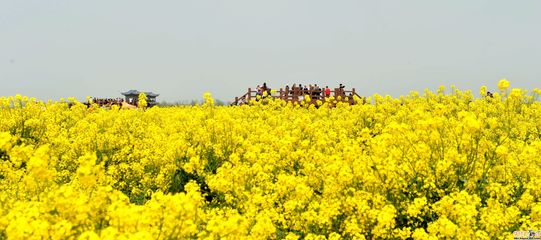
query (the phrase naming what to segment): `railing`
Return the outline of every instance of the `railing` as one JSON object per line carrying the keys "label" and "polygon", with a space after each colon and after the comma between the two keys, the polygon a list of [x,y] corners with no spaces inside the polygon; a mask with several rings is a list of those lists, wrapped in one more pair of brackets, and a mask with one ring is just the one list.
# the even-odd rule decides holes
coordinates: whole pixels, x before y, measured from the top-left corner
{"label": "railing", "polygon": [[[266,96],[261,95],[260,99],[269,98],[281,99],[290,102],[298,102],[305,101],[304,97],[307,95],[311,98],[311,103],[316,104],[318,100],[325,103],[328,98],[333,97],[336,101],[348,102],[352,105],[355,104],[354,96],[358,97],[364,101],[364,98],[360,96],[356,93],[355,88],[352,88],[352,90],[346,90],[342,88],[336,88],[327,95],[325,93],[324,89],[317,90],[315,89],[304,90],[299,88],[287,88],[285,89],[281,88],[277,91],[267,91],[268,95]],[[249,104],[252,99],[257,99],[258,93],[257,91],[250,88],[249,87],[247,93],[239,97],[235,97],[235,100],[232,105],[236,105]]]}

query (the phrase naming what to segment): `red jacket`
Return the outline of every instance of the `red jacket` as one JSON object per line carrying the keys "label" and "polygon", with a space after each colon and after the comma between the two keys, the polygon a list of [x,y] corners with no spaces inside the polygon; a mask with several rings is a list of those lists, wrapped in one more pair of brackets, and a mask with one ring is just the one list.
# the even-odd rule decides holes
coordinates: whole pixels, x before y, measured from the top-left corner
{"label": "red jacket", "polygon": [[326,88],[325,91],[325,95],[328,95],[326,96],[330,95],[331,91],[330,88]]}

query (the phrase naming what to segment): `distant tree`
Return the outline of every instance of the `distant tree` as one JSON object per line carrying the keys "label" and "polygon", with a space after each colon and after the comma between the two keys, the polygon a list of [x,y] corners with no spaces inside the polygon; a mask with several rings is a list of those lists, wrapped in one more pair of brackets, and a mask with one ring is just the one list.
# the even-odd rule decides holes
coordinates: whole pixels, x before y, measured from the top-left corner
{"label": "distant tree", "polygon": [[218,106],[223,106],[227,104],[223,101],[218,99],[215,100],[215,105]]}
{"label": "distant tree", "polygon": [[[161,107],[165,107],[184,106],[193,106],[197,105],[202,104],[202,101],[201,100],[197,100],[194,99],[190,100],[182,100],[171,102],[166,101],[164,100],[159,102],[157,105]],[[217,99],[215,101],[215,106],[226,106],[230,104],[230,102],[227,102]]]}

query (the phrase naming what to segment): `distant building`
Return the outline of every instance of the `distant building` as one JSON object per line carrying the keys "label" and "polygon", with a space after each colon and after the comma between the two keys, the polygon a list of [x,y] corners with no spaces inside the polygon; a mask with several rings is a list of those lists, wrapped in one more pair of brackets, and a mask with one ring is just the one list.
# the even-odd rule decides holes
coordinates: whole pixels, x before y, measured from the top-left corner
{"label": "distant building", "polygon": [[[136,90],[129,90],[129,91],[121,93],[121,94],[125,96],[125,101],[130,104],[133,105],[138,105],[139,97],[140,92]],[[149,107],[153,106],[157,104],[156,99],[157,95],[158,97],[160,95],[155,93],[149,92],[143,92],[145,93],[147,98],[146,100]]]}

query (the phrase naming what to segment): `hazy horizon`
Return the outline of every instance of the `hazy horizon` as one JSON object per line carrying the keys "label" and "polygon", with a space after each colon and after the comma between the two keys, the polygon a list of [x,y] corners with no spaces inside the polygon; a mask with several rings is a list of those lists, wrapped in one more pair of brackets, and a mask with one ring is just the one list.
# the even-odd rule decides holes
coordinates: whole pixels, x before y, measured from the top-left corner
{"label": "hazy horizon", "polygon": [[292,1],[280,0],[264,2],[243,0],[221,1],[164,1],[151,3],[122,0],[116,1],[17,1],[7,0],[0,3],[0,96],[21,94],[46,100],[74,96],[83,101],[86,96],[105,97],[121,97],[120,93],[132,89],[155,92],[161,95],[156,100],[172,102],[201,99],[204,92],[211,92],[217,100],[230,101],[265,81],[272,89],[296,83],[336,86],[343,82],[348,88],[355,87],[360,95],[378,94],[397,96],[427,88],[434,90],[441,85],[477,91],[482,84],[495,91],[499,80],[506,77],[511,83],[511,87],[532,89],[540,88],[541,64],[541,31],[538,26],[541,21],[541,1],[528,0],[520,1],[435,1],[423,0],[401,1]]}

